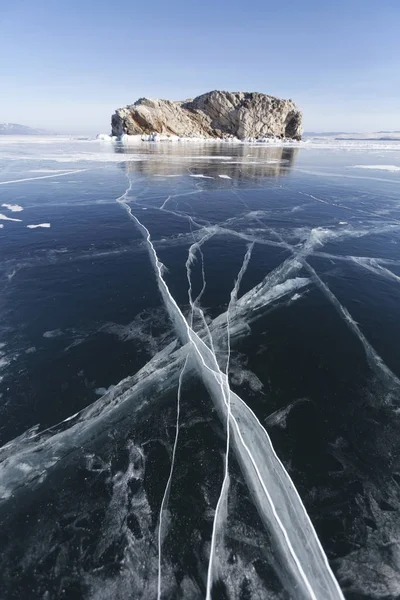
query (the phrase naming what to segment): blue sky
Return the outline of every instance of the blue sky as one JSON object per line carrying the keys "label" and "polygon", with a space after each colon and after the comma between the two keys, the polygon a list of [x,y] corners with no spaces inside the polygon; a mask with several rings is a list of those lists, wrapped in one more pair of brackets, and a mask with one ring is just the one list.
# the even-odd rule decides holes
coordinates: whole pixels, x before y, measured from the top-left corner
{"label": "blue sky", "polygon": [[237,91],[257,91],[295,100],[304,112],[306,130],[365,131],[400,128],[400,0],[203,0],[150,0],[113,2],[101,0],[3,0],[0,15],[0,122],[15,122],[62,132],[79,133],[109,132],[112,111],[143,96],[183,99],[214,89]]}

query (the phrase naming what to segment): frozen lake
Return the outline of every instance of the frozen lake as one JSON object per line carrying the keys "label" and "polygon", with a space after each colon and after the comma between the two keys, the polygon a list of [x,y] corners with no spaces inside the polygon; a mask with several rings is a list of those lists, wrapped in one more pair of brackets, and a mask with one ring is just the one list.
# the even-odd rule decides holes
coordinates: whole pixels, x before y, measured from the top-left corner
{"label": "frozen lake", "polygon": [[131,147],[87,140],[36,138],[18,139],[0,137],[0,542],[0,599],[201,599],[389,599],[400,595],[400,452],[400,142],[315,140],[293,145],[238,144],[142,143]]}

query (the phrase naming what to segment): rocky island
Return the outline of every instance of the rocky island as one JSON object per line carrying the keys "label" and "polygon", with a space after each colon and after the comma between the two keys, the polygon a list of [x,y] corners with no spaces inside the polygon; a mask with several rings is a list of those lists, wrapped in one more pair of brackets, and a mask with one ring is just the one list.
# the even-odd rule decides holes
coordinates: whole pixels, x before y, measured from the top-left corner
{"label": "rocky island", "polygon": [[112,117],[112,136],[133,135],[148,135],[157,134],[168,137],[199,138],[225,138],[252,139],[275,138],[300,140],[302,133],[302,114],[294,102],[255,92],[238,92],[212,91],[192,99],[181,101],[141,98],[131,105],[118,109]]}

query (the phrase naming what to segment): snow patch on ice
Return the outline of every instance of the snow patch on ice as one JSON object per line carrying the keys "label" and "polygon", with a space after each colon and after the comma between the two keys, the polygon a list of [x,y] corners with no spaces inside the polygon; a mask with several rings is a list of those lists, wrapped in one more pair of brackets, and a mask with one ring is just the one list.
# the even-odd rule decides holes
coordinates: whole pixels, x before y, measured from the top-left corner
{"label": "snow patch on ice", "polygon": [[3,203],[1,206],[11,211],[12,212],[19,212],[23,210],[23,208],[19,205],[15,204],[11,204]]}
{"label": "snow patch on ice", "polygon": [[267,427],[273,427],[277,426],[282,428],[286,428],[287,422],[287,418],[289,414],[294,407],[299,404],[307,403],[310,401],[306,398],[295,400],[295,401],[289,404],[285,407],[279,409],[269,415],[264,421]]}
{"label": "snow patch on ice", "polygon": [[214,179],[213,177],[202,174],[190,174],[190,177],[196,178],[213,179]]}
{"label": "snow patch on ice", "polygon": [[[0,346],[0,370],[1,370],[8,366],[11,362],[16,356],[17,355],[6,355],[4,350],[5,346],[5,343],[1,343]],[[2,377],[0,377],[0,382],[2,379]]]}
{"label": "snow patch on ice", "polygon": [[11,362],[6,357],[2,356],[0,356],[0,368],[6,367]]}
{"label": "snow patch on ice", "polygon": [[34,469],[29,464],[25,463],[21,463],[18,465],[18,469],[24,473],[26,474],[31,472]]}
{"label": "snow patch on ice", "polygon": [[51,224],[49,223],[40,223],[42,224],[31,225],[27,225],[27,228],[31,229],[40,228],[50,228],[51,226]]}
{"label": "snow patch on ice", "polygon": [[75,413],[67,418],[63,421],[64,423],[70,421],[76,417],[79,413],[77,413],[79,412]]}
{"label": "snow patch on ice", "polygon": [[94,390],[95,394],[99,396],[103,396],[104,395],[108,392],[112,391],[115,387],[115,385],[110,385],[108,388],[104,387],[99,387]]}
{"label": "snow patch on ice", "polygon": [[362,169],[364,169],[381,170],[393,172],[399,172],[400,170],[400,166],[392,165],[355,165],[351,168]]}
{"label": "snow patch on ice", "polygon": [[219,178],[226,179],[230,179],[232,178],[228,175],[224,174],[220,174],[219,176],[218,174]]}
{"label": "snow patch on ice", "polygon": [[292,296],[291,301],[292,302],[293,302],[301,298],[302,296],[302,294],[296,293]]}
{"label": "snow patch on ice", "polygon": [[50,330],[43,333],[43,337],[46,338],[53,338],[61,336],[63,333],[60,329],[56,329],[54,330]]}
{"label": "snow patch on ice", "polygon": [[0,213],[0,220],[5,220],[10,221],[19,222],[23,221],[21,219],[11,218],[5,215]]}
{"label": "snow patch on ice", "polygon": [[107,134],[98,134],[96,137],[96,139],[102,141],[111,142],[117,139],[117,137],[115,136],[111,136]]}

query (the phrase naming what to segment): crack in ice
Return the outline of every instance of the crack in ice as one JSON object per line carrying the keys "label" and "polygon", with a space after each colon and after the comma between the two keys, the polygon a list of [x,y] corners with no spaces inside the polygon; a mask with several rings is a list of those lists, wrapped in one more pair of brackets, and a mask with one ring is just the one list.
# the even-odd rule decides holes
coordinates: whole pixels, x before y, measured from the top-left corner
{"label": "crack in ice", "polygon": [[[259,512],[275,541],[277,553],[282,553],[282,558],[286,564],[282,566],[284,573],[280,573],[282,582],[296,591],[297,597],[318,600],[318,593],[312,587],[323,590],[324,598],[344,598],[329,566],[328,561],[298,493],[272,446],[269,436],[251,409],[234,393],[230,389],[226,376],[219,367],[215,354],[190,327],[169,290],[163,276],[163,265],[159,260],[148,230],[133,213],[131,208],[125,200],[128,194],[129,187],[118,200],[142,232],[145,239],[163,300],[182,343],[189,342],[194,351],[198,369],[221,417],[224,416],[227,403],[225,393],[229,389],[230,400],[240,417],[240,424],[232,412],[230,416],[232,420],[235,446],[243,473],[252,492]],[[267,469],[267,479],[279,498],[279,516],[277,508],[266,486],[260,469]],[[262,458],[258,457],[259,463],[245,441],[241,429],[247,426],[251,433],[250,442],[261,454]],[[266,453],[264,444],[266,439],[271,454]],[[293,517],[298,522],[296,527],[293,523]],[[303,556],[301,560],[296,552]],[[282,520],[286,520],[286,528]]]}
{"label": "crack in ice", "polygon": [[332,304],[336,310],[342,317],[347,325],[360,341],[364,348],[366,356],[372,370],[385,377],[397,390],[400,389],[400,380],[385,363],[380,355],[376,352],[352,317],[348,310],[344,307],[326,284],[322,280],[313,268],[304,259],[302,262],[304,266],[309,272],[315,283]]}
{"label": "crack in ice", "polygon": [[46,179],[65,176],[67,175],[71,175],[87,171],[89,169],[80,169],[78,170],[77,170],[49,175],[33,177],[15,180],[3,181],[0,182],[0,185],[4,185],[24,182],[29,181]]}
{"label": "crack in ice", "polygon": [[227,356],[225,373],[224,400],[226,400],[227,409],[226,428],[226,447],[224,476],[220,494],[216,507],[214,516],[211,543],[208,572],[207,575],[206,600],[211,600],[211,594],[213,579],[213,563],[217,540],[216,540],[218,532],[217,528],[221,525],[218,521],[222,507],[223,507],[227,516],[227,499],[229,487],[229,463],[230,441],[230,433],[231,407],[229,388],[229,368],[231,348],[230,343],[230,310],[237,300],[238,293],[241,282],[250,261],[254,243],[248,246],[240,271],[230,295],[230,299],[226,313],[227,335]]}
{"label": "crack in ice", "polygon": [[159,516],[158,535],[158,573],[157,596],[157,600],[161,600],[161,591],[162,569],[161,570],[162,554],[163,526],[163,513],[168,502],[174,469],[177,446],[179,437],[180,417],[180,413],[181,393],[182,383],[188,360],[189,354],[187,354],[184,364],[179,376],[177,395],[177,408],[176,413],[175,436],[172,453],[170,472],[165,489],[161,504]]}

